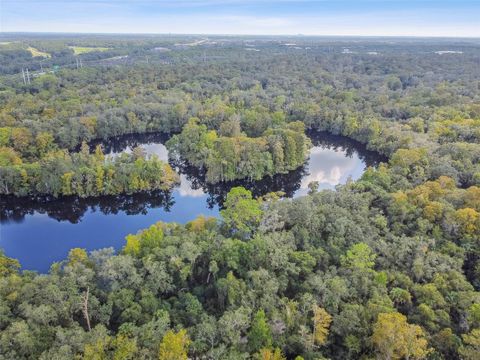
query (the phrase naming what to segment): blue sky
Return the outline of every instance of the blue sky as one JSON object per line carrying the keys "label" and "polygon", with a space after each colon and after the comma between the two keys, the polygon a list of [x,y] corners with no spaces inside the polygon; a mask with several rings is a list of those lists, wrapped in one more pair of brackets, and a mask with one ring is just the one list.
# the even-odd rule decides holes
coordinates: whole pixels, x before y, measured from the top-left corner
{"label": "blue sky", "polygon": [[350,35],[379,36],[431,36],[480,37],[480,0],[290,0],[228,0],[222,1],[214,0],[15,0],[0,0],[0,31],[5,32],[21,31],[36,32],[134,33],[261,34]]}

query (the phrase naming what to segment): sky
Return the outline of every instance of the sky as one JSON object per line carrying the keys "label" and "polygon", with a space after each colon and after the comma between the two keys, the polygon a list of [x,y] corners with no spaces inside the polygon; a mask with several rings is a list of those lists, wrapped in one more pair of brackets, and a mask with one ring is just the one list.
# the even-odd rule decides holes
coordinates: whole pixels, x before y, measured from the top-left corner
{"label": "sky", "polygon": [[275,0],[131,0],[0,0],[0,32],[70,32],[93,33],[154,33],[193,34],[298,35],[408,36],[471,37],[480,37],[480,0]]}

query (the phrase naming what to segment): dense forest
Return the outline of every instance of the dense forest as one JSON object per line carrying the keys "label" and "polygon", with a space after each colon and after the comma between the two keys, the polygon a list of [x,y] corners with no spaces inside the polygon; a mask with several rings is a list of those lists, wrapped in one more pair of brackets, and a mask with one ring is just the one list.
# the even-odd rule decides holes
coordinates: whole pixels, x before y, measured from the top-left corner
{"label": "dense forest", "polygon": [[[306,130],[320,130],[354,139],[387,158],[387,162],[367,169],[359,180],[319,192],[312,182],[309,195],[292,200],[277,192],[257,197],[243,187],[233,187],[224,198],[220,219],[200,217],[184,225],[159,222],[136,234],[127,235],[122,251],[72,249],[67,259],[52,265],[48,275],[22,270],[19,263],[0,252],[0,359],[388,359],[478,359],[480,340],[480,45],[477,40],[342,39],[261,37],[197,39],[176,37],[120,38],[111,37],[17,37],[0,51],[0,192],[1,196],[76,195],[83,198],[171,189],[177,182],[176,166],[193,166],[203,173],[208,184],[240,179],[258,180],[294,170],[305,162],[310,143]],[[91,145],[115,136],[160,131],[169,135],[170,165],[137,149],[114,158],[104,155],[102,147]],[[38,71],[39,58],[25,53],[29,46],[50,55]],[[23,80],[21,69],[30,66],[32,79]],[[129,61],[98,61],[125,54]],[[82,66],[71,66],[71,59],[83,59]],[[10,59],[18,57],[20,72]]]}
{"label": "dense forest", "polygon": [[290,122],[284,127],[267,129],[260,137],[250,138],[241,133],[241,126],[239,120],[235,119],[223,122],[220,127],[220,137],[215,130],[208,130],[206,125],[198,125],[198,119],[192,118],[183,128],[181,133],[175,136],[167,143],[173,158],[184,159],[190,164],[201,169],[206,169],[206,181],[213,183],[240,179],[259,180],[268,175],[281,174],[295,169],[304,164],[307,154],[309,140],[304,133],[304,124],[300,122]]}
{"label": "dense forest", "polygon": [[[318,42],[305,53],[290,49],[276,41],[265,39],[258,42],[259,52],[245,52],[244,41],[207,44],[204,53],[209,52],[211,56],[197,58],[198,48],[175,46],[167,54],[171,60],[165,61],[165,52],[151,50],[148,64],[135,46],[124,45],[124,51],[130,50],[132,65],[91,65],[76,69],[62,68],[47,73],[41,72],[27,84],[22,83],[22,74],[4,76],[0,90],[0,194],[33,195],[62,195],[51,182],[61,183],[61,178],[72,169],[64,164],[65,150],[78,148],[81,143],[126,134],[160,131],[172,134],[181,132],[191,118],[197,118],[201,130],[205,128],[209,135],[194,147],[202,152],[192,155],[185,147],[175,146],[187,162],[206,168],[209,182],[245,178],[257,179],[263,176],[287,171],[299,166],[304,156],[300,154],[305,139],[280,133],[290,122],[301,121],[306,127],[341,134],[367,144],[368,148],[389,156],[399,149],[423,149],[428,159],[424,165],[433,176],[449,175],[461,186],[477,185],[480,168],[478,144],[480,133],[476,120],[480,112],[478,101],[478,46],[474,43],[466,49],[455,44],[447,46],[466,50],[464,54],[435,54],[434,49],[445,49],[441,41],[436,47],[422,43],[400,44],[379,55],[369,55],[368,47],[383,48],[383,43],[361,45],[362,53],[344,54],[329,43]],[[95,173],[95,162],[93,158],[83,163],[88,171],[85,182],[92,182],[91,176]],[[33,169],[41,168],[44,161],[53,161],[55,165],[47,177]],[[92,193],[109,194],[111,190],[101,187]],[[133,167],[134,158],[130,158],[122,167]],[[60,46],[61,40],[45,42],[51,46]],[[117,188],[142,189],[133,184]],[[462,67],[457,66],[458,55],[463,60]],[[224,164],[215,156],[222,152]],[[152,185],[145,175],[141,180]],[[110,46],[108,40],[104,40],[104,47]],[[210,139],[215,132],[219,139]],[[26,184],[19,188],[18,182]]]}

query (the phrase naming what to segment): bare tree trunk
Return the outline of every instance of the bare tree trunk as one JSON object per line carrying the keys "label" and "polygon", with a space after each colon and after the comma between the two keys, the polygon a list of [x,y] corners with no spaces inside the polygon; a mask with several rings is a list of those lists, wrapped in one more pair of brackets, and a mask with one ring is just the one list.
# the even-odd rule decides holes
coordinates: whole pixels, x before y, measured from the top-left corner
{"label": "bare tree trunk", "polygon": [[82,311],[87,324],[88,331],[91,331],[90,318],[89,320],[88,307],[89,292],[89,288],[88,286],[85,295],[84,293],[83,300],[83,305],[82,303],[83,308]]}

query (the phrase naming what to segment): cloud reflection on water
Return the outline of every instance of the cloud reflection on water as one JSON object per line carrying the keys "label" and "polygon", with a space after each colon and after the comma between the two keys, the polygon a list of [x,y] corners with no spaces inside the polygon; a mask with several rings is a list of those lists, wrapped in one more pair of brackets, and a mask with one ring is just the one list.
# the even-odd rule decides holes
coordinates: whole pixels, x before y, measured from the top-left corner
{"label": "cloud reflection on water", "polygon": [[318,146],[314,147],[310,150],[310,156],[307,167],[307,175],[303,177],[300,185],[300,189],[295,192],[294,196],[296,197],[304,195],[308,193],[308,184],[315,181],[319,182],[319,189],[332,189],[337,185],[346,182],[348,178],[357,179],[362,173],[364,166],[356,153],[352,154],[349,158],[343,149],[333,149]]}
{"label": "cloud reflection on water", "polygon": [[183,197],[201,197],[206,195],[206,193],[201,189],[203,188],[194,189],[192,186],[192,181],[188,180],[186,175],[184,174],[180,174],[180,184],[177,189],[178,193]]}

